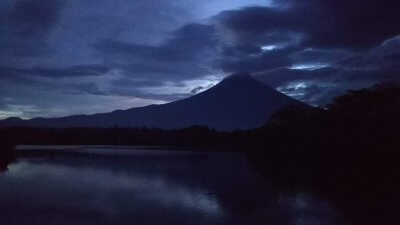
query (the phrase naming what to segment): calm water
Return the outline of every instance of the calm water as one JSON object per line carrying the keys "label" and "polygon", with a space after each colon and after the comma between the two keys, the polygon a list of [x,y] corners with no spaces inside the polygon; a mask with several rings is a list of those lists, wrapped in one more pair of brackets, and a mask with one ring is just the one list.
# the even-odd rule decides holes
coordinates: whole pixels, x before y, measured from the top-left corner
{"label": "calm water", "polygon": [[[61,225],[100,225],[104,224],[117,225],[121,224],[146,225],[183,225],[230,224],[311,225],[343,224],[341,217],[330,203],[311,194],[300,190],[289,193],[278,190],[257,174],[244,155],[237,153],[190,153],[144,149],[114,148],[105,148],[59,147],[56,154],[21,157],[9,166],[9,170],[0,175],[0,225],[38,224]],[[22,151],[36,154],[38,150],[29,150],[25,146]],[[53,151],[51,146],[45,151]],[[65,154],[72,152],[76,153],[73,155]]]}

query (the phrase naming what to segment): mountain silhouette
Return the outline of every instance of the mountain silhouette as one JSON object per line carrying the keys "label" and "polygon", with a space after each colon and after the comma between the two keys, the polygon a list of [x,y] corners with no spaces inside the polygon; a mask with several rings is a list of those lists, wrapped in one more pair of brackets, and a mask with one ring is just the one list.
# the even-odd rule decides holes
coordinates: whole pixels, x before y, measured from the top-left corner
{"label": "mountain silhouette", "polygon": [[263,83],[254,79],[251,75],[245,74],[235,74],[226,78],[213,87],[201,93],[185,99],[161,105],[152,105],[124,110],[117,110],[110,113],[104,113],[89,115],[79,115],[56,118],[35,118],[28,120],[24,120],[17,118],[11,118],[0,121],[0,127],[20,126],[65,128],[76,127],[139,127],[171,129],[183,128],[198,125],[202,125],[219,130],[249,129],[258,127],[263,125],[273,113],[282,108],[289,105],[306,105],[277,91]]}

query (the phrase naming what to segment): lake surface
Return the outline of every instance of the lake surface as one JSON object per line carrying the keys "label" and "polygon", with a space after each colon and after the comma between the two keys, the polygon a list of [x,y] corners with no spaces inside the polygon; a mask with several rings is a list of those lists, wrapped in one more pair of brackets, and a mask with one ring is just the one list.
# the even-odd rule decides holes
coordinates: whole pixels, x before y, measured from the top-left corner
{"label": "lake surface", "polygon": [[21,155],[16,162],[9,165],[9,169],[0,175],[0,225],[38,224],[55,225],[128,225],[185,225],[228,224],[311,225],[346,224],[330,202],[308,192],[296,190],[289,193],[276,188],[265,179],[261,177],[248,161],[245,155],[238,153],[191,152],[169,151],[162,149],[151,150],[147,148],[84,146],[36,147],[22,146],[19,151]]}

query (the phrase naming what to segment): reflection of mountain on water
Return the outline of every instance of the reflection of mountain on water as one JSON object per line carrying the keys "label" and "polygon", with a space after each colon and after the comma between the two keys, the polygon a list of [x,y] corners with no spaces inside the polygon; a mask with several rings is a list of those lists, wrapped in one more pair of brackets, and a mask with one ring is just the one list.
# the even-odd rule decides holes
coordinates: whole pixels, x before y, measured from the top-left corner
{"label": "reflection of mountain on water", "polygon": [[170,224],[263,224],[291,224],[295,221],[335,221],[336,216],[332,211],[328,203],[302,192],[296,192],[290,195],[276,190],[269,185],[252,170],[244,156],[240,154],[227,154],[206,153],[202,154],[170,154],[147,157],[138,156],[109,158],[105,157],[56,156],[52,159],[38,158],[22,158],[10,166],[10,170],[0,180],[0,185],[5,187],[0,190],[0,218],[9,218],[8,224],[27,224],[63,224],[67,223],[78,224],[163,224],[167,221]]}
{"label": "reflection of mountain on water", "polygon": [[[163,208],[180,208],[189,209],[194,213],[200,213],[209,215],[214,217],[220,215],[220,209],[219,204],[215,198],[200,187],[198,188],[188,188],[182,184],[172,182],[163,176],[157,175],[144,174],[139,172],[133,171],[128,173],[117,170],[102,168],[95,168],[84,166],[80,168],[54,163],[55,164],[39,163],[24,161],[13,166],[12,170],[20,171],[26,176],[34,178],[44,174],[51,177],[60,176],[57,180],[58,184],[83,192],[89,191],[108,193],[112,193],[116,191],[123,193],[131,191],[142,194],[135,196],[135,201],[146,202],[151,202]],[[75,174],[78,174],[79,183],[70,183],[72,179],[77,178]],[[102,213],[108,214],[107,208]],[[40,182],[51,182],[48,179]],[[107,205],[105,202],[100,205]],[[107,201],[107,199],[102,200]]]}

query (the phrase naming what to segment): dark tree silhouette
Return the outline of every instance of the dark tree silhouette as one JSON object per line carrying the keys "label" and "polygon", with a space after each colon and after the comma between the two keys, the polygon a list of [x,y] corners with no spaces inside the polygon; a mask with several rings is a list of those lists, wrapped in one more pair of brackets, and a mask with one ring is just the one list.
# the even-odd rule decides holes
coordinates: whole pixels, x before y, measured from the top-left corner
{"label": "dark tree silhouette", "polygon": [[267,125],[260,129],[259,136],[264,137],[263,148],[249,154],[250,158],[254,161],[260,171],[277,184],[290,189],[300,185],[317,190],[323,195],[337,203],[339,208],[348,210],[344,212],[355,219],[354,224],[381,224],[384,217],[392,220],[385,220],[384,224],[394,224],[400,220],[398,211],[396,211],[400,184],[400,132],[400,85],[395,83],[388,83],[366,89],[351,91],[335,99],[333,103],[324,108],[303,108],[293,107],[284,109],[273,115]]}

